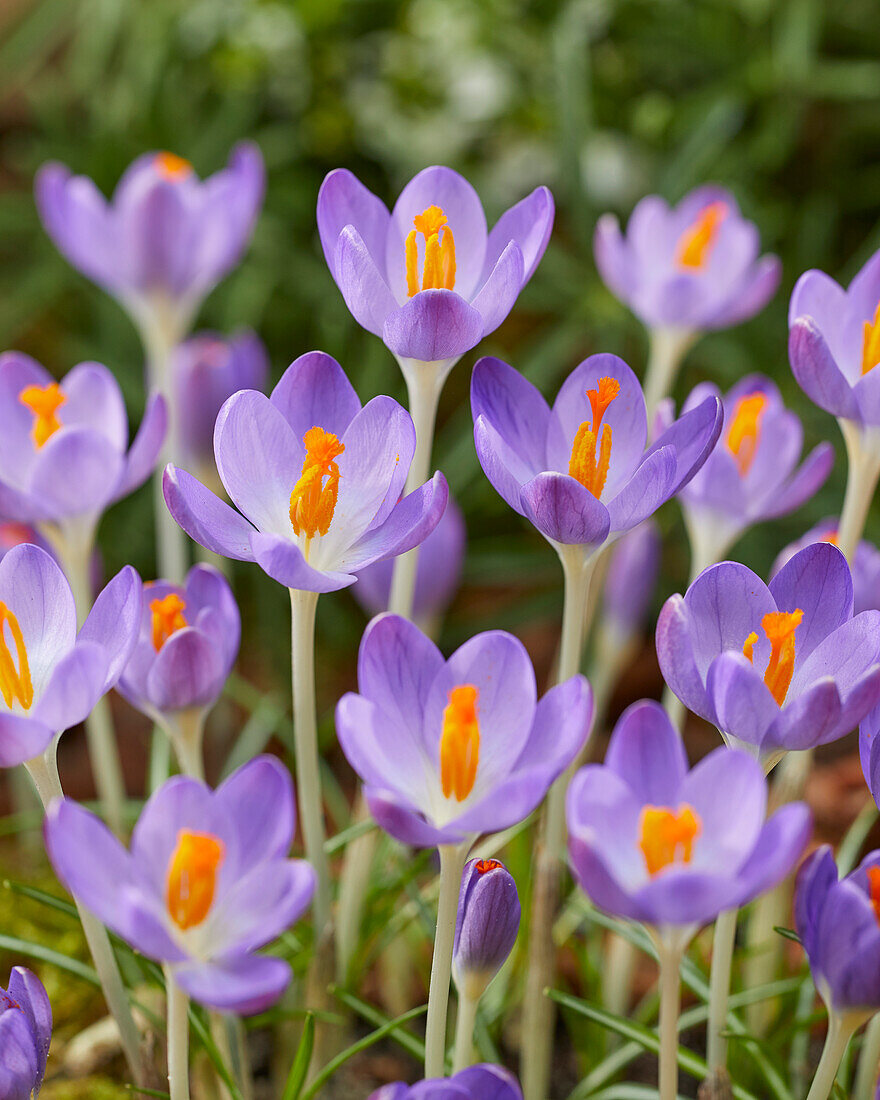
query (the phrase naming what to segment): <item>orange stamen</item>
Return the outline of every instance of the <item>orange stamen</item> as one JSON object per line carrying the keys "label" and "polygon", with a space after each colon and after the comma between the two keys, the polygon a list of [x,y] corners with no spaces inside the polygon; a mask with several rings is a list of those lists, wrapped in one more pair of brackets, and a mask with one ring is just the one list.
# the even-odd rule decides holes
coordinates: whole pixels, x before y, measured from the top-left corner
{"label": "orange stamen", "polygon": [[19,401],[33,413],[35,418],[32,430],[32,437],[35,445],[39,450],[52,435],[63,426],[57,416],[57,411],[67,400],[57,383],[51,383],[45,387],[34,385],[26,387],[19,395]]}
{"label": "orange stamen", "polygon": [[[29,710],[33,702],[34,694],[26,649],[20,625],[15,615],[4,603],[0,602],[0,693],[7,707],[11,709],[16,700],[25,710]],[[7,641],[5,628],[8,623],[16,653],[17,668]]]}
{"label": "orange stamen", "polygon": [[[602,420],[609,406],[620,393],[620,383],[610,376],[598,379],[597,388],[586,391],[592,412],[592,422],[584,421],[577,430],[573,442],[568,473],[586,487],[597,499],[601,498],[609,470],[612,444],[612,432],[609,425],[602,426]],[[598,456],[595,452],[598,440]]]}
{"label": "orange stamen", "polygon": [[827,532],[821,537],[820,541],[836,546],[839,546],[839,531],[835,529]]}
{"label": "orange stamen", "polygon": [[760,427],[767,403],[767,398],[763,393],[757,392],[741,398],[737,402],[727,434],[726,443],[736,462],[741,476],[746,476],[754,460],[760,437]]}
{"label": "orange stamen", "polygon": [[675,864],[689,864],[692,858],[694,842],[701,832],[701,820],[689,805],[683,803],[676,812],[670,808],[647,805],[641,811],[639,826],[639,847],[643,855],[649,875],[654,876],[666,868]]}
{"label": "orange stamen", "polygon": [[189,161],[173,153],[165,151],[156,154],[153,163],[159,174],[169,181],[175,181],[183,179],[190,175],[193,170]]}
{"label": "orange stamen", "polygon": [[709,254],[716,240],[719,228],[727,212],[727,204],[719,201],[708,205],[702,210],[694,223],[684,232],[679,240],[676,255],[676,261],[680,267],[701,269],[707,263]]}
{"label": "orange stamen", "polygon": [[177,845],[171,857],[168,868],[166,898],[168,911],[172,919],[181,930],[186,930],[203,922],[209,912],[214,899],[217,873],[225,855],[224,844],[213,835],[181,830],[178,834]]}
{"label": "orange stamen", "polygon": [[[408,233],[405,242],[405,264],[408,296],[412,297],[421,290],[454,288],[456,272],[455,244],[452,232],[447,223],[446,215],[440,207],[431,205],[413,219],[414,229]],[[421,232],[425,242],[425,253],[421,284],[419,286],[417,236]]]}
{"label": "orange stamen", "polygon": [[161,599],[155,599],[150,602],[149,607],[152,617],[152,640],[154,648],[158,652],[167,640],[177,631],[186,627],[187,623],[183,613],[187,603],[176,593],[172,592]]}
{"label": "orange stamen", "polygon": [[341,474],[335,460],[344,452],[344,446],[335,435],[315,426],[305,434],[303,441],[306,452],[301,474],[290,496],[290,519],[296,535],[305,534],[309,540],[317,534],[326,535],[335,510]]}
{"label": "orange stamen", "polygon": [[[795,631],[802,621],[803,612],[800,608],[792,612],[770,612],[764,615],[761,622],[762,628],[771,645],[771,653],[763,680],[779,706],[783,705],[792,679],[795,659]],[[743,650],[744,655],[749,661],[753,661],[753,646],[758,640],[758,634],[751,632],[744,643]]]}
{"label": "orange stamen", "polygon": [[474,685],[461,685],[452,689],[449,694],[449,702],[444,711],[440,749],[441,783],[444,796],[448,799],[453,796],[460,802],[467,798],[474,786],[479,759],[480,737],[476,707],[478,691]]}
{"label": "orange stamen", "polygon": [[491,871],[499,868],[503,868],[503,864],[499,861],[494,859],[481,859],[476,863],[475,868],[476,872],[480,875],[483,875]]}
{"label": "orange stamen", "polygon": [[867,868],[867,873],[869,885],[869,896],[876,919],[880,924],[880,867],[876,866]]}
{"label": "orange stamen", "polygon": [[865,321],[863,325],[863,343],[861,373],[866,374],[874,368],[880,361],[880,303],[878,303],[872,321]]}

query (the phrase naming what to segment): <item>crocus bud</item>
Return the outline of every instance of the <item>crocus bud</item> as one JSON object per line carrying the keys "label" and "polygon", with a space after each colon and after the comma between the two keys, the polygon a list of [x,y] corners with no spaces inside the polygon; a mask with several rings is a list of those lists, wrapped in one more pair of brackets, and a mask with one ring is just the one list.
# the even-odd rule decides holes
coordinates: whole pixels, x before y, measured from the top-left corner
{"label": "crocus bud", "polygon": [[614,547],[605,585],[603,604],[604,613],[603,620],[611,623],[622,638],[627,638],[641,630],[656,584],[660,562],[661,540],[658,527],[653,520],[648,520],[631,531]]}
{"label": "crocus bud", "polygon": [[52,1015],[49,999],[41,982],[32,972],[22,967],[14,967],[10,974],[8,990],[0,989],[0,1093],[5,1100],[36,1097],[40,1091],[46,1067],[51,1037]]}
{"label": "crocus bud", "polygon": [[512,950],[519,929],[521,910],[515,881],[502,863],[493,859],[476,859],[468,862],[464,869],[459,899],[453,957],[453,976],[460,995],[473,1000],[478,999],[498,972]]}

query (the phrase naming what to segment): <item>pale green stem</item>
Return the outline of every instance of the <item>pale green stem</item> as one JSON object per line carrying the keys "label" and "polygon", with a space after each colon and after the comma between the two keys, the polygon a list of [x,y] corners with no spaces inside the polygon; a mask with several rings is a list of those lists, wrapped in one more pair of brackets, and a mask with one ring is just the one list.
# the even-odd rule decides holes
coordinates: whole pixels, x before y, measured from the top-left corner
{"label": "pale green stem", "polygon": [[325,832],[322,802],[316,714],[314,652],[315,638],[315,623],[318,595],[314,592],[290,589],[291,605],[292,679],[297,798],[303,833],[306,855],[316,874],[317,882],[313,905],[316,938],[320,938],[329,924],[331,899],[329,866],[325,850]]}
{"label": "pale green stem", "polygon": [[161,716],[161,725],[167,738],[173,746],[181,771],[186,775],[205,782],[203,750],[204,729],[208,711],[203,707],[193,707],[168,715]]}
{"label": "pale green stem", "polygon": [[838,546],[851,565],[858,545],[862,537],[868,512],[876,491],[880,470],[880,449],[873,439],[867,439],[864,433],[849,421],[840,420],[839,424],[846,444],[848,463],[846,490],[838,530]]}
{"label": "pale green stem", "polygon": [[[347,844],[339,882],[336,951],[336,967],[337,981],[344,985],[348,982],[349,971],[358,943],[365,899],[379,836],[377,830],[372,830]],[[359,790],[356,797],[352,819],[355,824],[369,819],[369,812],[363,792]]]}
{"label": "pale green stem", "polygon": [[470,1066],[474,1060],[474,1031],[479,998],[470,997],[460,991],[458,1000],[453,1064],[453,1073],[455,1074]]}
{"label": "pale green stem", "polygon": [[175,983],[170,965],[164,968],[165,973],[167,1008],[167,1056],[169,1089],[171,1100],[189,1100],[189,1040],[188,995]]}
{"label": "pale green stem", "polygon": [[708,1029],[708,1048],[707,1059],[710,1076],[720,1069],[726,1069],[728,1042],[722,1033],[726,1030],[732,966],[738,914],[738,910],[732,909],[721,913],[715,923],[711,966]]}
{"label": "pale green stem", "polygon": [[880,1072],[880,1015],[875,1015],[869,1023],[864,1036],[858,1058],[858,1065],[853,1092],[853,1100],[874,1100],[876,1094],[878,1079]]}
{"label": "pale green stem", "polygon": [[444,1077],[445,1064],[447,1016],[456,919],[462,874],[469,846],[465,844],[460,846],[444,845],[439,847],[440,865],[440,886],[437,921],[429,988],[425,1046],[425,1079]]}
{"label": "pale green stem", "polygon": [[[140,1047],[140,1038],[106,929],[92,914],[85,909],[74,894],[74,900],[83,930],[105,998],[108,1008],[118,1027],[123,1051],[136,1083],[142,1084],[145,1078]],[[25,766],[33,781],[44,808],[48,809],[54,800],[63,797],[56,757],[57,737],[43,755],[26,762]]]}
{"label": "pale green stem", "polygon": [[[529,956],[523,1014],[521,1058],[524,1100],[546,1100],[552,1056],[552,1039],[555,1016],[555,1003],[543,992],[555,979],[555,950],[552,931],[559,902],[561,863],[565,826],[565,797],[572,772],[570,768],[551,787],[544,810],[536,850],[534,866],[534,883],[530,917]],[[564,575],[564,599],[562,631],[557,679],[561,683],[579,672],[584,639],[588,628],[586,610],[595,557],[586,557],[583,546],[558,546]]]}
{"label": "pale green stem", "polygon": [[650,348],[643,389],[650,426],[659,403],[672,393],[679,369],[685,355],[698,335],[688,330],[665,328],[657,328],[650,331]]}
{"label": "pale green stem", "polygon": [[851,1037],[855,1030],[864,1020],[864,1016],[853,1020],[831,1010],[829,1017],[826,1039],[819,1064],[806,1100],[827,1100],[832,1090],[837,1072]]}
{"label": "pale green stem", "polygon": [[677,1100],[678,1090],[678,1045],[680,1002],[680,978],[679,973],[682,955],[682,950],[662,947],[658,951],[659,965],[660,1004],[659,1013],[659,1100]]}

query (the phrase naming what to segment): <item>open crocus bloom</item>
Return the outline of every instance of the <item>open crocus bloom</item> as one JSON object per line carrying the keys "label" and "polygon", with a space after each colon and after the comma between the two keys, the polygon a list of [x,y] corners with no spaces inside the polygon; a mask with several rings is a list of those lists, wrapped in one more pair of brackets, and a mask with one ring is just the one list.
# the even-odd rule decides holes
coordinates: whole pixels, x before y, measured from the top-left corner
{"label": "open crocus bloom", "polygon": [[[855,615],[864,610],[880,610],[880,549],[866,540],[861,540],[857,546],[851,566],[853,589],[853,610]],[[772,568],[772,575],[776,574],[798,551],[814,543],[827,542],[838,545],[838,519],[826,518],[808,531],[799,539],[785,547],[776,558]]]}
{"label": "open crocus bloom", "polygon": [[487,477],[509,505],[532,522],[551,543],[582,545],[588,554],[639,524],[686,484],[705,461],[721,432],[721,402],[712,395],[672,424],[647,451],[647,416],[641,386],[630,368],[615,355],[597,354],[583,361],[565,380],[551,409],[537,389],[511,366],[495,358],[481,358],[474,368],[471,390],[476,450]]}
{"label": "open crocus bloom", "polygon": [[374,618],[361,640],[358,668],[360,694],[347,693],[337,705],[336,724],[340,745],[365,786],[365,793],[373,816],[384,829],[404,843],[416,846],[455,845],[520,822],[540,803],[551,784],[571,762],[587,738],[592,712],[592,695],[586,680],[579,675],[555,687],[538,702],[533,667],[523,646],[514,636],[498,631],[476,635],[445,661],[436,646],[410,622],[393,614]]}
{"label": "open crocus bloom", "polygon": [[391,211],[346,169],[337,169],[326,177],[318,197],[317,220],[326,261],[351,313],[364,328],[380,337],[398,358],[426,362],[454,361],[504,321],[544,253],[552,227],[554,210],[551,192],[541,186],[505,213],[489,233],[481,201],[472,186],[452,169],[434,166],[422,170],[407,184]]}
{"label": "open crocus bloom", "polygon": [[51,1039],[52,1025],[51,1006],[44,987],[35,974],[23,967],[14,967],[11,971],[7,990],[0,988],[0,1095],[5,1100],[29,1100],[39,1094],[45,1072]]}
{"label": "open crocus bloom", "polygon": [[241,143],[232,150],[227,166],[202,182],[186,160],[169,152],[148,152],[135,160],[121,178],[110,203],[87,176],[74,176],[58,162],[44,165],[37,174],[35,192],[37,206],[48,235],[71,264],[119,300],[140,324],[169,323],[180,339],[203,298],[238,261],[250,237],[263,198],[264,170],[261,154],[253,143]]}
{"label": "open crocus bloom", "polygon": [[522,1100],[522,1094],[516,1079],[505,1069],[496,1065],[483,1064],[472,1066],[448,1078],[440,1078],[421,1081],[413,1085],[398,1082],[384,1086],[372,1093],[368,1100]]}
{"label": "open crocus bloom", "polygon": [[189,570],[184,587],[160,580],[144,585],[138,640],[116,688],[136,708],[155,719],[162,713],[191,708],[208,708],[216,702],[238,653],[240,634],[240,614],[229,584],[220,572],[212,566],[201,564]]}
{"label": "open crocus bloom", "polygon": [[696,331],[724,328],[745,321],[763,308],[775,292],[781,275],[780,261],[771,254],[759,258],[760,240],[757,227],[741,216],[734,196],[718,186],[697,187],[672,209],[659,195],[642,198],[631,214],[625,236],[621,231],[617,218],[609,214],[598,219],[594,239],[594,254],[599,271],[608,288],[650,328],[667,328]]}
{"label": "open crocus bloom", "polygon": [[97,702],[117,681],[135,643],[140,607],[140,579],[129,565],[113,578],[98,597],[79,633],[73,594],[63,573],[52,557],[34,545],[24,544],[10,550],[0,562],[0,767],[13,767],[43,754],[55,735],[84,720]]}
{"label": "open crocus bloom", "polygon": [[164,477],[165,499],[174,518],[196,542],[223,556],[256,562],[273,578],[291,589],[329,592],[352,584],[359,570],[372,562],[398,555],[420,543],[436,525],[445,510],[448,489],[442,474],[400,500],[415,448],[415,434],[409,414],[389,397],[377,397],[363,407],[340,366],[327,354],[314,352],[301,356],[287,370],[270,397],[250,389],[235,394],[225,403],[216,424],[214,441],[217,469],[228,494],[243,515],[228,506],[190,475],[169,464]]}
{"label": "open crocus bloom", "polygon": [[656,640],[660,668],[668,685],[688,708],[716,725],[727,742],[749,750],[769,769],[788,751],[806,749],[834,740],[853,730],[880,699],[880,611],[866,611],[852,617],[852,581],[844,556],[830,543],[811,545],[794,556],[767,585],[749,569],[738,563],[724,562],[703,571],[684,596],[674,595],[665,603],[658,621]]}
{"label": "open crocus bloom", "polygon": [[308,862],[286,858],[297,823],[291,776],[277,759],[262,755],[237,770],[215,792],[195,779],[177,776],[165,783],[148,801],[134,829],[128,851],[96,816],[68,798],[55,801],[44,824],[47,849],[58,877],[80,902],[140,953],[170,966],[176,983],[195,1000],[217,1010],[249,1014],[262,1011],[282,994],[292,975],[286,961],[253,953],[288,929],[304,913],[314,891],[315,875]]}
{"label": "open crocus bloom", "polygon": [[798,874],[795,895],[795,925],[808,957],[814,983],[830,1012],[873,1014],[880,1006],[880,852],[874,851],[865,858],[857,869],[839,881],[837,868],[830,846],[824,845],[811,855]]}
{"label": "open crocus bloom", "polygon": [[724,747],[716,749],[689,771],[683,745],[665,710],[653,700],[631,705],[614,728],[604,764],[581,768],[570,785],[567,804],[570,858],[579,885],[597,906],[619,917],[640,921],[682,943],[725,910],[741,906],[782,880],[792,869],[809,840],[811,824],[808,808],[801,803],[789,803],[766,820],[767,784],[760,766],[747,754]]}
{"label": "open crocus bloom", "polygon": [[9,519],[35,524],[74,525],[91,530],[105,507],[141,486],[153,469],[166,429],[166,405],[158,394],[149,401],[140,429],[129,448],[127,417],[121,391],[111,372],[99,363],[82,363],[72,369],[58,384],[45,369],[29,357],[14,351],[0,356],[0,512]]}
{"label": "open crocus bloom", "polygon": [[[778,389],[770,379],[758,374],[741,379],[723,398],[715,385],[705,382],[694,389],[682,407],[683,414],[698,406],[709,396],[721,397],[725,423],[719,441],[701,468],[679,494],[693,546],[702,552],[703,563],[718,561],[750,525],[790,513],[811,497],[826,480],[834,461],[834,449],[828,442],[819,444],[798,468],[803,444],[803,430],[799,418],[785,407]],[[671,419],[671,401],[660,415],[660,420]]]}

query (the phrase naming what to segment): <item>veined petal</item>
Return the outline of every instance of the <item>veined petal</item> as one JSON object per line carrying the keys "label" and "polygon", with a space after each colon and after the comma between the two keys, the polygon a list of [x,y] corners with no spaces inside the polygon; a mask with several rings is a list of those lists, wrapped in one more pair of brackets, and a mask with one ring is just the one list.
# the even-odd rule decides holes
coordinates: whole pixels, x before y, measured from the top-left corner
{"label": "veined petal", "polygon": [[380,334],[388,347],[397,356],[427,362],[455,359],[478,344],[484,333],[484,320],[480,311],[453,290],[422,290],[386,316]]}
{"label": "veined petal", "polygon": [[272,392],[270,401],[282,414],[290,426],[296,439],[301,442],[304,436],[312,427],[317,426],[341,438],[354,418],[361,410],[361,404],[353,387],[338,362],[332,357],[321,351],[312,351],[298,357],[286,370]]}
{"label": "veined petal", "polygon": [[611,521],[607,508],[581,484],[566,474],[548,472],[539,474],[521,488],[520,496],[522,512],[546,538],[569,545],[600,546],[608,536]]}
{"label": "veined petal", "polygon": [[163,475],[163,492],[166,504],[175,520],[194,541],[218,554],[239,560],[254,561],[254,553],[251,547],[251,538],[256,532],[250,523],[187,472],[169,464]]}

